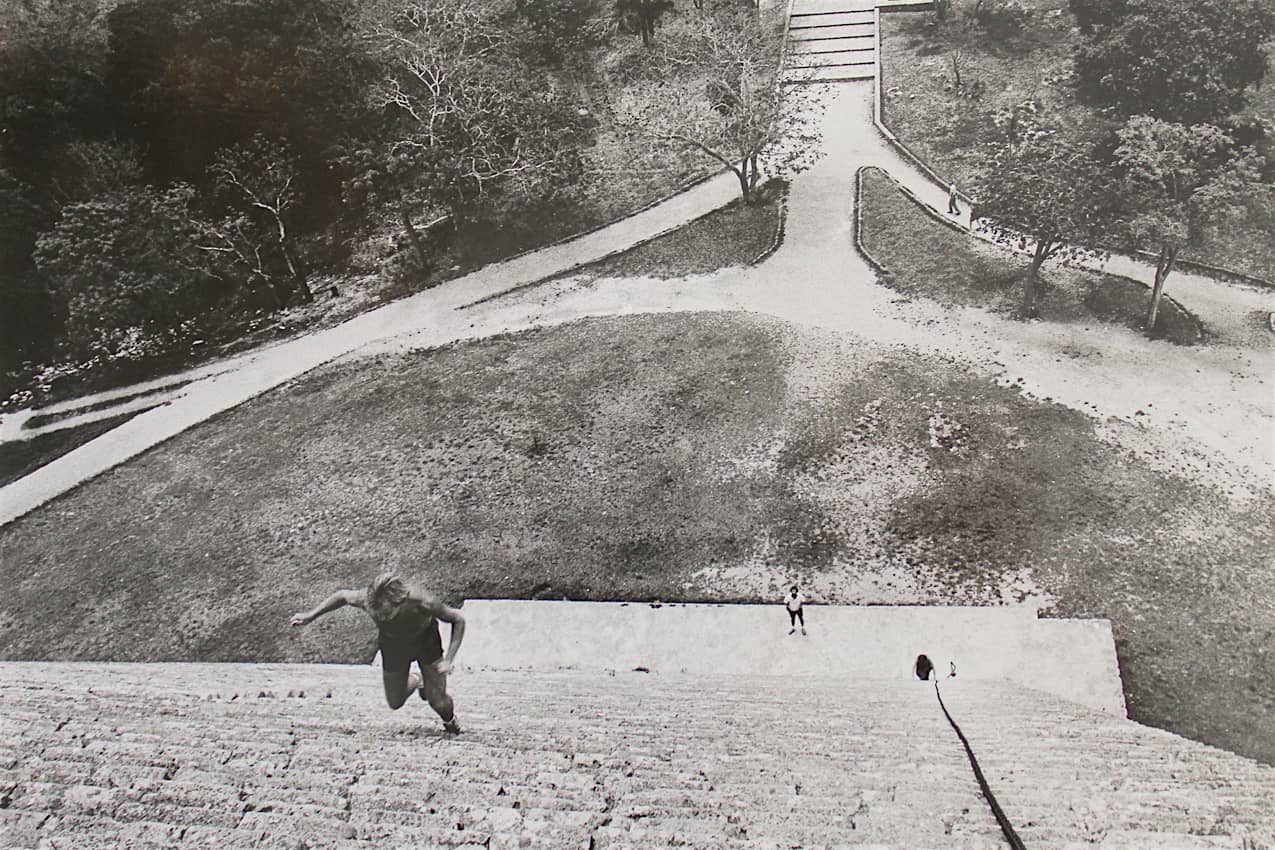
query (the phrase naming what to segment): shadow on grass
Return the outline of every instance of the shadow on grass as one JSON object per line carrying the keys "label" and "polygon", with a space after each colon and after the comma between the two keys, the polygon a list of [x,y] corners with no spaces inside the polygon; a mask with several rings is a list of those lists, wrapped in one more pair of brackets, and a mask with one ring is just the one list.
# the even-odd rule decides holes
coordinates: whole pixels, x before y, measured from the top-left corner
{"label": "shadow on grass", "polygon": [[0,443],[0,486],[7,485],[79,447],[134,417],[139,411],[134,411],[80,426],[56,431],[26,440]]}

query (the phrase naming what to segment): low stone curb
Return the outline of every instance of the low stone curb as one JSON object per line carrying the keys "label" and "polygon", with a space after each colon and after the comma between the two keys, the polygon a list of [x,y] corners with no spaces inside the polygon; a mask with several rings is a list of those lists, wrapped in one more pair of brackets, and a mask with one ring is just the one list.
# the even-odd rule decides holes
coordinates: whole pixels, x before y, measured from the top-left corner
{"label": "low stone curb", "polygon": [[853,238],[854,248],[869,265],[879,274],[890,274],[889,269],[872,255],[863,243],[862,234],[862,213],[863,177],[865,170],[871,166],[862,166],[856,171],[855,180],[855,192],[853,202]]}
{"label": "low stone curb", "polygon": [[753,266],[759,265],[771,256],[782,246],[785,234],[788,209],[788,188],[785,184],[783,196],[780,203],[779,213],[774,232],[769,245],[746,265]]}

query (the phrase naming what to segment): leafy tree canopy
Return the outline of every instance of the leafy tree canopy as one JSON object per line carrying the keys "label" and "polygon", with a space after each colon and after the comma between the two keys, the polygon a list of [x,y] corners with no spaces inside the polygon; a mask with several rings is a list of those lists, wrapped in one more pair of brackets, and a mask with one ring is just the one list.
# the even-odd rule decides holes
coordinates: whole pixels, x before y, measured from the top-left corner
{"label": "leafy tree canopy", "polygon": [[219,293],[215,281],[203,271],[203,260],[197,247],[197,235],[188,212],[192,191],[186,186],[162,192],[143,187],[135,187],[65,207],[56,226],[38,239],[34,260],[55,293],[65,305],[69,343],[79,352],[115,350],[131,328],[140,327],[151,333],[173,332],[200,313]]}
{"label": "leafy tree canopy", "polygon": [[1133,0],[1070,0],[1069,6],[1081,30],[1086,33],[1092,33],[1096,29],[1109,27],[1118,23],[1130,12]]}
{"label": "leafy tree canopy", "polygon": [[1023,282],[1022,314],[1026,317],[1035,316],[1040,267],[1051,258],[1074,258],[1098,252],[1087,247],[1099,243],[1115,219],[1109,195],[1110,178],[1086,144],[1070,141],[1049,130],[1037,129],[1014,139],[993,143],[988,150],[989,168],[977,191],[979,216],[985,219],[984,228],[997,242],[1032,252],[1032,261]]}
{"label": "leafy tree canopy", "polygon": [[1230,135],[1215,126],[1204,124],[1189,126],[1162,121],[1146,116],[1135,116],[1118,133],[1120,144],[1114,158],[1125,174],[1120,197],[1127,210],[1123,228],[1125,236],[1135,247],[1149,249],[1157,254],[1157,265],[1146,326],[1149,331],[1155,329],[1160,298],[1181,248],[1201,238],[1207,225],[1223,217],[1245,213],[1245,202],[1261,189],[1260,158],[1252,149],[1236,148]]}
{"label": "leafy tree canopy", "polygon": [[596,42],[601,34],[595,20],[595,3],[584,0],[515,0],[515,9],[533,33],[536,46],[542,58],[551,63],[560,63],[592,43]]}
{"label": "leafy tree canopy", "polygon": [[1189,124],[1215,121],[1245,106],[1245,89],[1261,82],[1269,65],[1263,46],[1275,33],[1275,8],[1266,0],[1143,0],[1134,11],[1078,48],[1075,58],[1077,82],[1081,94],[1095,104],[1115,107],[1126,115],[1145,114],[1164,120]]}
{"label": "leafy tree canopy", "polygon": [[138,134],[137,141],[147,148],[153,176],[159,183],[175,180],[198,181],[220,148],[246,143],[260,133],[287,140],[305,163],[318,163],[333,139],[351,130],[363,117],[363,85],[367,71],[352,30],[353,0],[212,0],[196,3],[185,0],[137,0],[117,7],[109,16],[112,52],[109,81],[113,92],[128,106]]}

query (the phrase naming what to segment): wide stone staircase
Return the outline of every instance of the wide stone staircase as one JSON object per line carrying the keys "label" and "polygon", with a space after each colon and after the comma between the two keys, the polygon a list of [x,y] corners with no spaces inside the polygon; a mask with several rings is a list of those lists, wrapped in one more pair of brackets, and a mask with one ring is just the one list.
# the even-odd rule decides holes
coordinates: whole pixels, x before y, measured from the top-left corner
{"label": "wide stone staircase", "polygon": [[[0,848],[210,847],[761,848],[994,848],[1007,846],[974,780],[961,745],[939,709],[933,684],[901,676],[887,679],[618,671],[464,671],[451,680],[464,734],[447,738],[424,703],[414,700],[397,713],[383,706],[378,672],[368,667],[308,665],[64,664],[0,663]],[[1275,845],[1275,769],[1003,680],[964,680],[944,679],[941,692],[983,764],[988,780],[1027,847],[1267,848]]]}
{"label": "wide stone staircase", "polygon": [[873,6],[860,3],[822,3],[815,0],[802,0],[794,4],[789,16],[785,49],[785,80],[789,82],[826,82],[871,79],[875,74],[876,50],[875,10]]}
{"label": "wide stone staircase", "polygon": [[903,9],[926,8],[930,3],[913,0],[792,0],[787,21],[782,78],[785,83],[825,83],[872,79],[876,76],[879,44],[877,27],[878,9]]}

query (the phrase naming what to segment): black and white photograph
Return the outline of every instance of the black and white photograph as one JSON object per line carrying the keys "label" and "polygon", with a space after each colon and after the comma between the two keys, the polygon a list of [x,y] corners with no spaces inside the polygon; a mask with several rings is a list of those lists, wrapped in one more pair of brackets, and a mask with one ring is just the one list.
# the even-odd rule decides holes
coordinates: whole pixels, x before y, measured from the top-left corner
{"label": "black and white photograph", "polygon": [[1084,850],[1275,850],[1275,0],[0,0],[0,850],[380,850]]}

